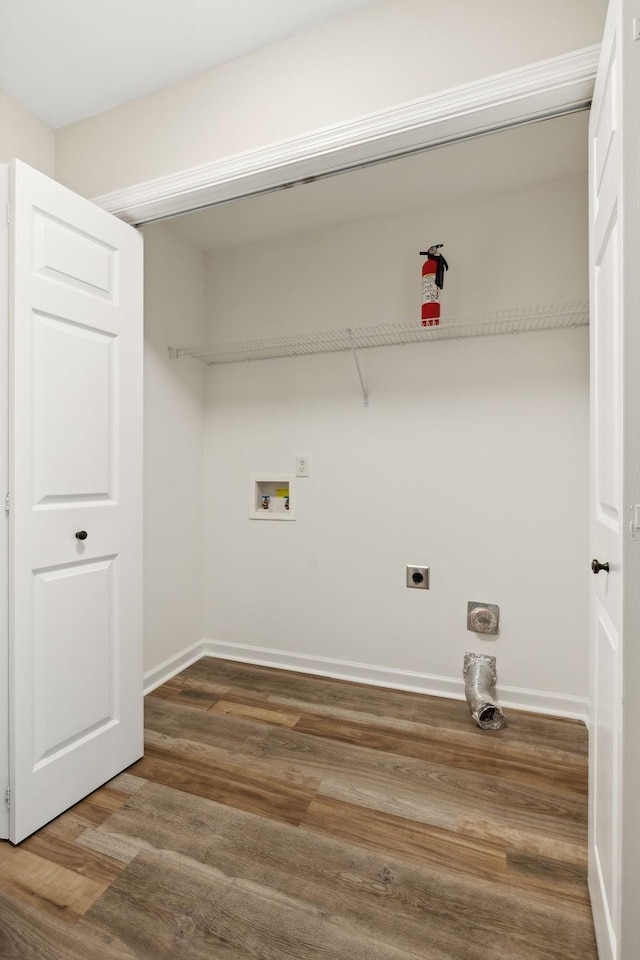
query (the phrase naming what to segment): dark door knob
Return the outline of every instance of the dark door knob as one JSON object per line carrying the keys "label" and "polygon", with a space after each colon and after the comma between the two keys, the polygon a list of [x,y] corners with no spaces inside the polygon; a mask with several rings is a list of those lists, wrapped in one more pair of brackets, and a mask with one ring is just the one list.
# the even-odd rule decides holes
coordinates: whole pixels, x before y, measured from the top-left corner
{"label": "dark door knob", "polygon": [[87,539],[88,535],[87,531],[82,530],[77,532],[76,532],[75,536],[78,540],[83,541]]}
{"label": "dark door knob", "polygon": [[592,572],[597,575],[602,569],[609,573],[609,562],[601,563],[596,559],[593,559],[591,565]]}

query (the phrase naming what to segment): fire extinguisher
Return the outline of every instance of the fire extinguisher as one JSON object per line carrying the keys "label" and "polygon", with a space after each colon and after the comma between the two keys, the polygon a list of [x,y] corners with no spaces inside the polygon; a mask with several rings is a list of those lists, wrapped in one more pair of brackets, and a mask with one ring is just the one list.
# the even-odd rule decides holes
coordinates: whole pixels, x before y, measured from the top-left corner
{"label": "fire extinguisher", "polygon": [[443,288],[444,272],[448,270],[448,265],[444,256],[437,252],[444,244],[432,245],[427,251],[420,251],[420,255],[428,258],[422,266],[422,294],[421,323],[422,327],[439,325],[440,317],[439,291]]}

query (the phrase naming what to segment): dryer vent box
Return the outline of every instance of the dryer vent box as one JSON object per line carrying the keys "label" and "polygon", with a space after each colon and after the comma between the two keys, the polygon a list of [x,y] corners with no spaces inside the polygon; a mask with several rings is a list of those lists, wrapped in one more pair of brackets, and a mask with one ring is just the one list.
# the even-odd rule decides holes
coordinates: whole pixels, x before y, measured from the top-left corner
{"label": "dryer vent box", "polygon": [[499,628],[499,623],[500,613],[499,606],[493,604],[471,601],[468,602],[467,623],[467,629],[472,632],[485,635],[497,635]]}

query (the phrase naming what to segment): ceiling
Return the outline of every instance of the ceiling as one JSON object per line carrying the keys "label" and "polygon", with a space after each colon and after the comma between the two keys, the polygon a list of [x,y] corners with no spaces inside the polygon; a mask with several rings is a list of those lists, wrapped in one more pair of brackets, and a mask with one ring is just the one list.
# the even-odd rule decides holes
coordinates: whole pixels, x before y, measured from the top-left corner
{"label": "ceiling", "polygon": [[372,4],[375,0],[0,0],[0,86],[53,128],[62,127],[271,44],[319,24]]}
{"label": "ceiling", "polygon": [[588,111],[516,128],[340,174],[288,189],[233,201],[179,217],[172,221],[173,227],[189,237],[203,249],[212,251],[249,242],[257,242],[342,222],[404,211],[421,206],[514,187],[586,171]]}

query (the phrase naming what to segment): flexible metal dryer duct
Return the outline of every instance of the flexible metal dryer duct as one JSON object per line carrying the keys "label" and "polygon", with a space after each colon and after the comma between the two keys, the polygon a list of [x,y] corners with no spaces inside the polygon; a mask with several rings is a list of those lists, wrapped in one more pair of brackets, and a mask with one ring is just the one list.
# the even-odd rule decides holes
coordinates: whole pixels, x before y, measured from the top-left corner
{"label": "flexible metal dryer duct", "polygon": [[465,682],[465,695],[473,718],[478,726],[483,729],[500,729],[506,725],[506,720],[500,705],[491,697],[491,691],[497,681],[496,668],[496,657],[481,654],[467,653],[464,659],[463,675]]}

